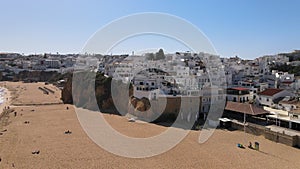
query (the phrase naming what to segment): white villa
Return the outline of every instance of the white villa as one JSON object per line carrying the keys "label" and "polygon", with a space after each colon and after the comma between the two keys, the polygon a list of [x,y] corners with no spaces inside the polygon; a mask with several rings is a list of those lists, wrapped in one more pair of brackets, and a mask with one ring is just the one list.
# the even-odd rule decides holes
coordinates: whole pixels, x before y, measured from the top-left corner
{"label": "white villa", "polygon": [[274,107],[277,101],[277,103],[285,97],[288,96],[294,96],[294,94],[287,91],[288,90],[273,88],[269,88],[259,93],[258,94],[256,98],[257,104],[270,107]]}

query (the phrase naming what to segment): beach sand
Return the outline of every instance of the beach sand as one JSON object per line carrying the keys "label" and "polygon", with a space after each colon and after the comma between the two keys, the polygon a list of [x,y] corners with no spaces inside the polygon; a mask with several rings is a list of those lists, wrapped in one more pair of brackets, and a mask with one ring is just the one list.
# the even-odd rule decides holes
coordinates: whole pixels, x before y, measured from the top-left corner
{"label": "beach sand", "polygon": [[[0,136],[0,168],[19,168],[23,169],[36,168],[138,168],[201,168],[205,169],[220,168],[284,168],[300,168],[300,150],[292,147],[270,141],[261,136],[255,136],[238,131],[216,130],[213,135],[208,141],[203,144],[198,144],[198,139],[200,131],[191,131],[186,138],[171,150],[159,155],[153,157],[140,159],[134,159],[117,156],[106,151],[94,143],[86,134],[81,127],[73,107],[70,105],[60,104],[60,94],[58,88],[54,94],[45,95],[37,89],[43,83],[14,83],[8,82],[7,86],[16,97],[12,97],[12,104],[20,106],[11,106],[18,114],[16,118],[12,113],[9,116],[9,121],[6,125],[0,126],[1,130],[6,129],[8,130]],[[167,127],[146,123],[129,123],[126,118],[114,115],[104,114],[107,121],[122,134],[135,137],[147,137],[155,135],[164,131]],[[237,148],[236,143],[242,143],[248,145],[248,141],[258,141],[260,144],[260,151]],[[73,132],[69,135],[63,134],[67,129]],[[40,150],[40,154],[31,154],[36,150]],[[44,103],[53,103],[53,105],[40,105]],[[28,104],[37,104],[33,106],[28,106]],[[29,124],[25,124],[24,121],[29,121]],[[69,106],[69,110],[65,109]]]}

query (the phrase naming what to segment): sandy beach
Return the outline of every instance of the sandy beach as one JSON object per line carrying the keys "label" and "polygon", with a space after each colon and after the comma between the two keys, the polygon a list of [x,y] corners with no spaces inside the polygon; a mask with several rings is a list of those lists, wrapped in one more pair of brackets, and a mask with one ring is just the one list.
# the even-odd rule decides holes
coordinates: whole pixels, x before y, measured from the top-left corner
{"label": "sandy beach", "polygon": [[[203,144],[198,144],[198,138],[200,131],[191,131],[185,139],[175,147],[167,152],[153,157],[140,159],[134,159],[117,156],[106,151],[95,144],[82,129],[72,105],[62,104],[60,100],[60,90],[53,86],[42,83],[34,83],[6,82],[7,87],[11,92],[11,108],[18,113],[15,118],[14,113],[9,114],[6,122],[1,122],[0,131],[6,130],[0,137],[0,168],[6,169],[11,168],[18,168],[22,169],[39,168],[104,168],[201,168],[205,169],[222,168],[276,168],[280,169],[287,168],[300,168],[300,149],[291,147],[270,141],[261,136],[255,136],[238,131],[216,130],[212,137],[208,141]],[[114,115],[104,114],[105,118],[113,128],[125,135],[133,137],[148,137],[156,135],[166,130],[166,127],[147,123],[131,123],[124,117]],[[258,141],[260,144],[260,151],[248,149],[241,149],[236,146],[237,143],[242,143],[248,146],[248,141]],[[37,87],[46,87],[51,88],[55,93],[45,94]],[[72,134],[63,134],[67,130],[72,131]],[[39,154],[32,154],[33,151],[39,151]]]}

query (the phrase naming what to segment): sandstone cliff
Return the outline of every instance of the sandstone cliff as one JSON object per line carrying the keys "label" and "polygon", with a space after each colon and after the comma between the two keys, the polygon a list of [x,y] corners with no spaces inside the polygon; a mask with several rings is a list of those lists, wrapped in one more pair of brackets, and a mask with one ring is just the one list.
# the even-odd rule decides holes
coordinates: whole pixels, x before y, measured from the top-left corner
{"label": "sandstone cliff", "polygon": [[[83,73],[83,71],[81,76],[75,76],[79,79],[69,78],[67,81],[62,92],[62,99],[64,103],[74,103],[77,107],[81,107],[86,108],[92,110],[99,110],[104,113],[109,113],[120,114],[125,115],[127,112],[139,118],[149,122],[170,121],[174,121],[177,117],[181,109],[181,104],[183,101],[185,105],[189,105],[191,99],[187,98],[182,99],[181,97],[162,97],[155,100],[148,100],[147,98],[143,98],[139,99],[132,96],[133,92],[133,88],[131,85],[125,84],[120,81],[116,81],[111,78],[106,77],[102,74],[92,75],[89,73]],[[190,117],[191,121],[195,121],[196,115],[194,114],[190,114],[189,111],[184,111],[180,117],[184,120]],[[129,93],[124,92],[124,90],[129,87]],[[72,86],[72,81],[76,81],[76,85]],[[92,82],[87,84],[82,82],[85,82],[89,80]],[[191,109],[185,106],[183,109]],[[112,95],[118,96],[113,98]]]}

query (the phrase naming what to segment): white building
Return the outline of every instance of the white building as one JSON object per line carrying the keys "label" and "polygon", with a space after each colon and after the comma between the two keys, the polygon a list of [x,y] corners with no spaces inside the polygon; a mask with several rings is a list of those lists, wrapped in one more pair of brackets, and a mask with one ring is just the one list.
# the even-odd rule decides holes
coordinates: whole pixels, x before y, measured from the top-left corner
{"label": "white building", "polygon": [[278,102],[284,98],[284,97],[289,96],[293,97],[294,95],[294,94],[287,91],[283,89],[269,88],[259,93],[258,94],[256,98],[257,104],[266,106],[271,107],[275,107]]}
{"label": "white building", "polygon": [[44,61],[44,65],[48,68],[54,68],[55,69],[60,68],[61,64],[59,60],[53,60],[47,59]]}
{"label": "white building", "polygon": [[227,93],[226,97],[227,101],[239,102],[244,103],[242,102],[247,102],[253,99],[253,95],[250,94],[250,90],[248,88],[236,87],[234,88],[229,88],[227,89]]}

